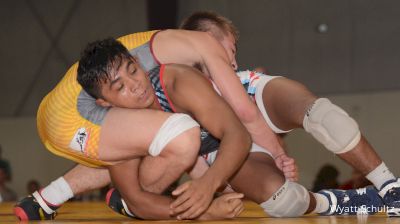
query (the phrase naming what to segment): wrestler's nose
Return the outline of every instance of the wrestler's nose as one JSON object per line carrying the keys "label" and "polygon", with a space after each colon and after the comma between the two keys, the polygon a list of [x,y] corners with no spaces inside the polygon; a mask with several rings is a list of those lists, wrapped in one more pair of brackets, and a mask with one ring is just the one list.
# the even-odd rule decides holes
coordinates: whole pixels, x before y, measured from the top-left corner
{"label": "wrestler's nose", "polygon": [[140,81],[133,78],[130,78],[126,80],[126,86],[127,84],[131,92],[135,93],[138,89],[140,86]]}

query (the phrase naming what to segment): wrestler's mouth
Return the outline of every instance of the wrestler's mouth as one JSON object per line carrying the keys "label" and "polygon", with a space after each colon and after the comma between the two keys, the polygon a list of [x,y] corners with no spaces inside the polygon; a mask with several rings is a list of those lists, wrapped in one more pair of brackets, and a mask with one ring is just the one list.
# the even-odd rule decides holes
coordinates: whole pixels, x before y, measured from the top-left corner
{"label": "wrestler's mouth", "polygon": [[147,94],[147,90],[144,90],[139,96],[140,99],[145,99],[145,98]]}

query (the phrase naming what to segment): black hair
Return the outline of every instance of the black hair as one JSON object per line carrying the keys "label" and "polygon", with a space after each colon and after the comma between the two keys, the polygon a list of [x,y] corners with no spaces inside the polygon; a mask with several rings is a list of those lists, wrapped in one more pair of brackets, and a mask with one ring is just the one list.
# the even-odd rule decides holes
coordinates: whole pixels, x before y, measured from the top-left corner
{"label": "black hair", "polygon": [[78,68],[77,75],[77,80],[84,90],[93,97],[97,99],[102,97],[100,88],[100,84],[101,84],[111,79],[111,73],[116,67],[116,71],[121,66],[123,59],[128,59],[132,57],[126,47],[120,42],[113,38],[108,38],[103,40],[99,40],[88,44],[82,53]]}

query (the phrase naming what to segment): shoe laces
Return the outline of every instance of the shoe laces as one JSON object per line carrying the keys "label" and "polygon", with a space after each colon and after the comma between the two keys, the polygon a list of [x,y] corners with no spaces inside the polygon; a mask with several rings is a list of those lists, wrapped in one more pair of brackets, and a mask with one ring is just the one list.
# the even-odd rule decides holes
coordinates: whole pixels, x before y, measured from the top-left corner
{"label": "shoe laces", "polygon": [[358,188],[360,189],[356,189],[356,193],[359,195],[363,195],[367,193],[366,190],[368,189],[364,188]]}

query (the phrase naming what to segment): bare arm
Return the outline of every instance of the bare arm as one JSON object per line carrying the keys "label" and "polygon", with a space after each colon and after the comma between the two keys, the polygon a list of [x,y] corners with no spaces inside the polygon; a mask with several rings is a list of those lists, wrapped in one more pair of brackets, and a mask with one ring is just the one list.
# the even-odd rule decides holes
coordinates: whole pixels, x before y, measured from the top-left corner
{"label": "bare arm", "polygon": [[[139,183],[138,171],[142,159],[133,159],[119,164],[108,167],[112,179],[114,184],[120,192],[128,206],[129,210],[135,214],[138,217],[145,219],[175,219],[175,217],[170,214],[170,204],[173,200],[172,198],[145,191],[141,187]],[[232,218],[239,215],[243,209],[243,205],[241,201],[243,194],[234,193],[227,194],[215,199],[205,213],[198,217],[199,220],[214,220],[228,218]]]}
{"label": "bare arm", "polygon": [[201,32],[177,30],[168,30],[160,33],[157,37],[153,47],[156,57],[163,63],[178,63],[192,66],[197,63],[201,65],[204,73],[208,74],[215,83],[221,92],[223,97],[232,108],[251,135],[254,142],[270,151],[275,158],[284,152],[276,137],[265,121],[255,104],[249,98],[232,68],[225,51],[220,44],[215,39],[205,32]]}
{"label": "bare arm", "polygon": [[[177,190],[183,194],[171,205],[175,208],[179,206],[175,211],[179,212],[188,209],[181,217],[184,218],[194,218],[203,212],[211,201],[213,195],[218,187],[225,183],[228,179],[239,168],[249,152],[251,141],[249,134],[229,106],[213,89],[211,85],[198,70],[186,66],[178,65],[170,65],[165,67],[164,78],[168,94],[178,112],[184,112],[191,115],[206,129],[214,136],[221,140],[217,159],[211,167],[197,182],[188,188],[192,189]],[[201,189],[206,186],[207,190]]]}
{"label": "bare arm", "polygon": [[238,116],[241,121],[249,132],[254,142],[267,149],[275,156],[276,156],[284,152],[275,135],[269,127],[262,116],[262,115],[254,103],[249,98],[242,85],[231,67],[224,49],[220,45],[214,38],[210,37],[208,41],[201,42],[209,47],[201,46],[198,50],[201,52],[204,63],[212,79],[220,90],[222,95]]}
{"label": "bare arm", "polygon": [[118,164],[109,167],[110,174],[113,182],[116,187],[120,192],[122,196],[127,204],[131,212],[132,212],[137,216],[144,219],[170,219],[175,218],[170,216],[169,211],[169,206],[172,201],[170,197],[163,196],[145,191],[140,187],[138,176],[138,171],[141,159],[134,159]]}

